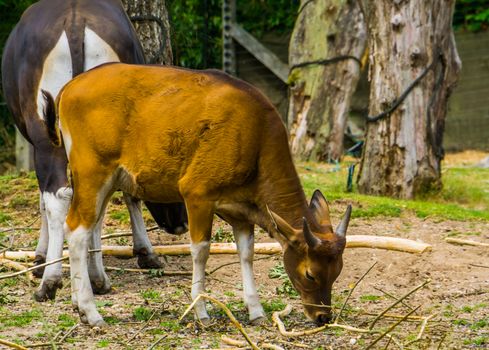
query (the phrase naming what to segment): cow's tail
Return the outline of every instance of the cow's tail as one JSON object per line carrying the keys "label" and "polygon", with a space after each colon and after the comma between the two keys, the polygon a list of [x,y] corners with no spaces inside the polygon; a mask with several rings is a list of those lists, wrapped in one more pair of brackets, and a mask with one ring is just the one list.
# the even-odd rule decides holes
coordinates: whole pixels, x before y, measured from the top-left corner
{"label": "cow's tail", "polygon": [[55,102],[52,96],[48,91],[42,90],[42,93],[45,100],[44,119],[49,138],[52,144],[57,147],[61,146],[62,142],[61,136],[58,123],[58,119]]}

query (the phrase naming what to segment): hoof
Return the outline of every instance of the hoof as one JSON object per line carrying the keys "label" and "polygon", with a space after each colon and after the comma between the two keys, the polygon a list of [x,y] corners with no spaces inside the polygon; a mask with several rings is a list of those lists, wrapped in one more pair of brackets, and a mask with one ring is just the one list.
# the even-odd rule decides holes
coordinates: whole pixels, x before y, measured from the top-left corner
{"label": "hoof", "polygon": [[34,299],[39,302],[43,302],[49,300],[54,300],[56,295],[57,290],[62,287],[62,281],[60,280],[49,280],[47,281],[41,285],[40,289],[35,292],[34,295]]}
{"label": "hoof", "polygon": [[151,254],[138,254],[138,258],[137,262],[139,267],[142,269],[159,269],[164,267],[164,266],[160,261],[157,255],[153,253],[149,253]]}
{"label": "hoof", "polygon": [[109,281],[108,280],[104,280],[92,281],[93,280],[90,281],[92,289],[95,294],[102,295],[110,293],[112,289],[111,290],[111,285]]}
{"label": "hoof", "polygon": [[260,326],[266,323],[267,322],[267,318],[265,316],[261,316],[251,320],[250,319],[250,324],[254,326]]}
{"label": "hoof", "polygon": [[211,320],[210,317],[205,317],[198,320],[203,326],[209,326],[211,324]]}
{"label": "hoof", "polygon": [[97,313],[90,318],[89,318],[85,312],[79,311],[79,313],[80,319],[83,324],[87,324],[91,326],[92,327],[97,327],[102,328],[106,326],[108,326],[107,325],[101,316]]}
{"label": "hoof", "polygon": [[[37,278],[42,278],[42,275],[43,277],[45,267],[41,267],[32,271],[33,275]],[[40,255],[36,255],[34,261],[34,265],[39,265],[45,263],[46,261],[45,257],[44,257]]]}

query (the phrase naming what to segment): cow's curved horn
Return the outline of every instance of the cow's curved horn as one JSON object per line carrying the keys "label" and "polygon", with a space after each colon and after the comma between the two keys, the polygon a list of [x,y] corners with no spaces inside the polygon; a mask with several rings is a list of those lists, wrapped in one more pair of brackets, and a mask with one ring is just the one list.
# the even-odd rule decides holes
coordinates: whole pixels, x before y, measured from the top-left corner
{"label": "cow's curved horn", "polygon": [[338,225],[336,229],[336,233],[338,236],[345,237],[348,226],[350,219],[352,209],[351,205],[348,205],[348,206],[340,224]]}
{"label": "cow's curved horn", "polygon": [[303,231],[305,240],[309,247],[314,248],[321,243],[320,239],[315,236],[314,235],[310,229],[309,225],[306,219],[307,218],[303,218]]}

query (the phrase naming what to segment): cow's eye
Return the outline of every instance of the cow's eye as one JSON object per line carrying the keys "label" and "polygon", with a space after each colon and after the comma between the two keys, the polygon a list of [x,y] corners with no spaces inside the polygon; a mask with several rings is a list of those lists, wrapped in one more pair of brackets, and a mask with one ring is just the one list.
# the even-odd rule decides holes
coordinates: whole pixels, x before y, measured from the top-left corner
{"label": "cow's eye", "polygon": [[308,280],[313,281],[315,281],[315,278],[307,271],[306,270],[305,276]]}

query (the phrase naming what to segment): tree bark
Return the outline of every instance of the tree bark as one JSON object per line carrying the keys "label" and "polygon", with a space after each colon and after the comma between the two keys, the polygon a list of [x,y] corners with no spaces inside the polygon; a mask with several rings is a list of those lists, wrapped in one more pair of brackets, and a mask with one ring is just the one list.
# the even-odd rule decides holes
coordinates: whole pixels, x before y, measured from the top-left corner
{"label": "tree bark", "polygon": [[133,24],[143,47],[147,63],[154,64],[172,65],[173,59],[170,36],[170,27],[168,13],[165,4],[165,0],[122,0],[127,13]]}
{"label": "tree bark", "polygon": [[[366,28],[358,1],[354,0],[320,0],[311,2],[303,0],[291,39],[289,50],[289,64],[292,69],[289,79],[291,89],[288,122],[291,138],[291,148],[296,159],[338,161],[343,154],[343,139],[352,96],[356,88],[360,73],[360,60],[366,46]],[[326,60],[336,58],[331,61],[294,68],[295,65],[318,60]]]}
{"label": "tree bark", "polygon": [[425,73],[403,101],[390,113],[376,121],[367,123],[367,132],[358,183],[360,193],[391,196],[402,198],[412,198],[427,192],[441,189],[441,172],[440,163],[443,157],[442,141],[448,98],[456,82],[461,65],[456,48],[452,28],[452,20],[455,0],[381,0],[369,2],[365,9],[369,32],[369,78],[371,86],[369,112],[372,116],[389,110],[412,82]]}

